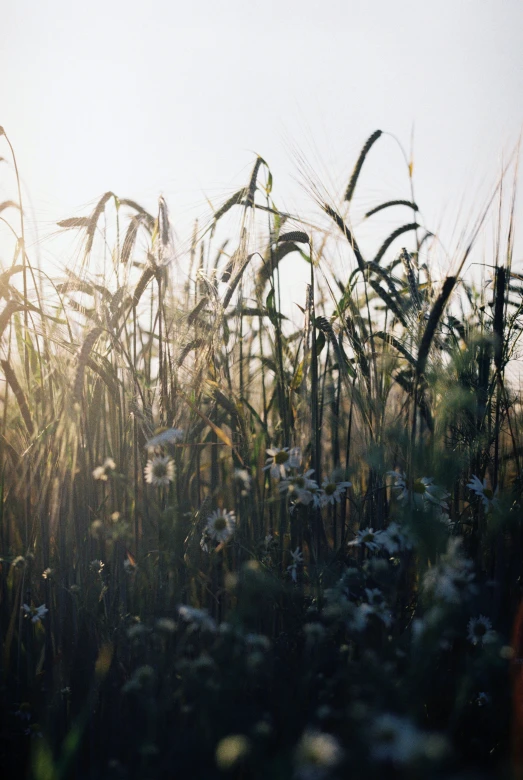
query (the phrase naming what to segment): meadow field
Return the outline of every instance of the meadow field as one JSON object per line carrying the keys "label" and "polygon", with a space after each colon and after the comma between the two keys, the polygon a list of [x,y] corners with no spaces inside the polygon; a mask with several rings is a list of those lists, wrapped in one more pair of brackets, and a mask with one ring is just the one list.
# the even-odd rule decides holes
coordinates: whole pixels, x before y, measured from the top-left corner
{"label": "meadow field", "polygon": [[[424,224],[414,197],[412,164],[405,156],[405,189],[392,201],[374,203],[358,226],[350,217],[366,161],[383,139],[379,130],[366,141],[342,192],[330,194],[311,179],[315,223],[280,210],[269,163],[258,156],[243,187],[215,205],[211,219],[196,223],[188,246],[178,245],[164,198],[152,214],[122,193],[105,192],[87,215],[65,215],[56,227],[72,250],[61,275],[51,278],[27,248],[25,213],[11,140],[1,129],[2,176],[11,177],[13,197],[0,204],[0,229],[12,239],[13,253],[0,267],[0,640],[0,768],[2,778],[41,780],[266,779],[523,778],[523,418],[517,368],[523,316],[523,270],[513,266],[516,162],[511,162],[441,274],[437,234]],[[306,268],[309,280],[292,312],[282,307],[282,287],[292,280],[292,266]],[[358,231],[385,217],[394,222],[370,257],[360,247]],[[470,262],[486,230],[493,233],[473,273]]]}

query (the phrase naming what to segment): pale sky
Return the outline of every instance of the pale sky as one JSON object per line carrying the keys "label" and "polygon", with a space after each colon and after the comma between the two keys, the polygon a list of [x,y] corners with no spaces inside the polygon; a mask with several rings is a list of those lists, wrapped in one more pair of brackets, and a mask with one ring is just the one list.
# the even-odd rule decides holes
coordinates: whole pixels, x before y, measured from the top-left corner
{"label": "pale sky", "polygon": [[[185,236],[193,216],[207,211],[206,197],[218,206],[247,179],[256,154],[262,155],[273,168],[276,200],[281,208],[301,208],[307,197],[300,188],[293,149],[303,154],[333,194],[343,191],[362,144],[376,128],[393,133],[408,150],[413,126],[416,197],[429,228],[445,225],[449,235],[456,227],[459,208],[463,218],[476,212],[517,140],[523,123],[523,0],[334,0],[327,2],[204,0],[193,4],[163,0],[139,3],[134,0],[92,0],[84,4],[70,0],[11,0],[3,6],[0,33],[0,121],[14,145],[40,239],[51,233],[57,219],[88,213],[92,204],[106,189],[137,200],[154,210],[158,194],[166,196],[177,233]],[[384,137],[358,188],[360,211],[388,197],[409,197],[408,184],[397,146]],[[12,173],[4,163],[0,169],[0,201],[16,196]],[[5,235],[0,231],[0,265],[10,263]],[[45,241],[37,246],[45,256],[51,245]],[[0,156],[9,156],[1,138]]]}

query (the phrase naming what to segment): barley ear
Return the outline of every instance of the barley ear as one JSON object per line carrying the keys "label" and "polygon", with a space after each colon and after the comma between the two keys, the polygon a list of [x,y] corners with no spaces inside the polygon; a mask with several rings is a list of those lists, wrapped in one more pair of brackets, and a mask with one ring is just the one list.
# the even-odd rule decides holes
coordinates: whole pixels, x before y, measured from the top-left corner
{"label": "barley ear", "polygon": [[13,392],[16,398],[20,411],[28,432],[31,437],[34,432],[34,427],[26,398],[22,388],[19,383],[15,373],[10,364],[7,360],[1,360],[0,363],[4,372],[5,377]]}
{"label": "barley ear", "polygon": [[446,278],[441,291],[429,315],[428,321],[424,332],[420,344],[416,366],[416,373],[418,378],[422,376],[425,370],[430,349],[433,338],[447,302],[457,281],[457,277],[450,276]]}
{"label": "barley ear", "polygon": [[85,369],[88,359],[96,341],[102,332],[102,328],[98,327],[94,327],[87,335],[78,354],[78,361],[75,375],[73,391],[74,398],[79,401],[81,400],[83,391],[83,384]]}
{"label": "barley ear", "polygon": [[352,174],[345,194],[345,201],[351,202],[359,176],[366,157],[374,143],[375,143],[382,134],[382,130],[377,130],[370,136],[363,147]]}

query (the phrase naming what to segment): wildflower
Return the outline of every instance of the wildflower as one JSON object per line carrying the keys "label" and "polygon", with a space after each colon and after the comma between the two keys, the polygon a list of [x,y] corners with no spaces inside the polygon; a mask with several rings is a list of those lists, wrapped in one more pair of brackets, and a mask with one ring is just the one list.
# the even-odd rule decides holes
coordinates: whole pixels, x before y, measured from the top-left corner
{"label": "wildflower", "polygon": [[291,551],[290,554],[292,559],[292,563],[286,568],[289,572],[294,583],[298,582],[297,581],[297,570],[298,566],[303,564],[304,561],[303,554],[298,546],[295,551]]}
{"label": "wildflower", "polygon": [[130,640],[135,640],[139,639],[144,636],[150,634],[151,629],[144,625],[140,623],[136,623],[127,629],[127,635]]}
{"label": "wildflower", "polygon": [[102,466],[98,466],[93,470],[92,475],[95,480],[103,481],[107,481],[112,472],[116,469],[115,461],[111,458],[106,458]]}
{"label": "wildflower", "polygon": [[29,736],[33,738],[42,738],[43,736],[40,725],[41,724],[35,723],[29,725],[27,729],[24,731],[24,735]]}
{"label": "wildflower", "polygon": [[247,496],[251,490],[252,480],[250,473],[247,469],[235,469],[234,474],[234,478],[239,487],[242,496]]}
{"label": "wildflower", "polygon": [[395,478],[395,483],[394,487],[398,492],[398,499],[407,503],[411,500],[415,507],[421,510],[425,510],[429,509],[431,505],[441,510],[448,510],[448,505],[446,500],[450,495],[442,488],[434,484],[434,478],[430,477],[422,477],[415,480],[412,485],[412,489],[410,492],[405,474],[393,471],[387,474]]}
{"label": "wildflower", "polygon": [[98,574],[101,574],[105,565],[101,560],[96,559],[92,561],[91,561],[89,565],[90,569]]}
{"label": "wildflower", "polygon": [[480,615],[476,618],[471,618],[467,624],[468,633],[467,637],[473,645],[481,645],[493,642],[496,638],[496,634],[492,629],[492,624],[489,618],[482,615]]}
{"label": "wildflower", "polygon": [[217,746],[215,755],[217,766],[224,772],[228,772],[244,762],[251,751],[251,744],[249,739],[243,734],[234,734],[221,739]]}
{"label": "wildflower", "polygon": [[124,685],[122,689],[122,693],[137,693],[141,691],[151,690],[155,680],[155,674],[154,670],[151,666],[146,664],[136,669],[131,677]]}
{"label": "wildflower", "polygon": [[409,549],[412,545],[409,539],[401,530],[399,526],[393,521],[381,535],[380,538],[381,543],[390,555],[393,555],[405,549]]}
{"label": "wildflower", "polygon": [[28,605],[24,603],[22,608],[25,613],[25,617],[30,618],[32,623],[35,624],[39,623],[48,611],[48,610],[43,603],[40,607],[33,607]]}
{"label": "wildflower", "polygon": [[217,542],[226,542],[234,533],[236,525],[236,521],[234,512],[223,509],[219,509],[208,515],[207,524],[205,530],[205,534],[211,539]]}
{"label": "wildflower", "polygon": [[347,544],[350,546],[363,546],[372,551],[377,551],[381,549],[383,545],[382,537],[384,532],[382,531],[375,531],[370,527],[364,529],[358,530],[356,538]]}
{"label": "wildflower", "polygon": [[276,448],[267,449],[266,452],[268,456],[264,470],[269,470],[271,475],[275,479],[285,479],[287,473],[293,468],[298,468],[301,463],[301,450],[298,448],[294,448],[289,451],[288,446],[282,449]]}
{"label": "wildflower", "polygon": [[397,764],[407,764],[417,758],[424,753],[424,735],[410,720],[386,712],[375,719],[372,730],[373,743],[371,749],[371,754],[375,761],[391,761]]}
{"label": "wildflower", "polygon": [[178,609],[179,615],[185,622],[189,624],[190,630],[194,631],[200,629],[206,630],[212,633],[216,633],[216,623],[208,614],[206,610],[195,608],[185,605],[181,605]]}
{"label": "wildflower", "polygon": [[12,567],[18,569],[23,568],[26,562],[23,556],[19,555],[13,559],[12,564],[11,562]]}
{"label": "wildflower", "polygon": [[42,576],[43,579],[49,579],[52,577],[53,571],[52,569],[48,567],[43,571]]}
{"label": "wildflower", "polygon": [[479,692],[477,696],[475,701],[478,707],[482,707],[487,705],[491,703],[491,698],[489,694],[485,692]]}
{"label": "wildflower", "polygon": [[423,578],[423,587],[426,593],[437,599],[450,603],[459,603],[462,599],[474,594],[476,590],[474,583],[475,575],[472,570],[473,563],[460,554],[459,548],[462,540],[458,536],[449,540],[447,551],[438,564],[428,569]]}
{"label": "wildflower", "polygon": [[245,636],[245,641],[247,648],[251,651],[262,651],[266,652],[270,650],[271,646],[271,642],[269,638],[262,634],[250,633]]}
{"label": "wildflower", "polygon": [[489,510],[497,505],[499,502],[497,498],[497,494],[498,490],[496,489],[495,493],[487,487],[486,479],[482,481],[476,476],[472,476],[471,481],[466,486],[470,489],[481,499],[485,509]]}
{"label": "wildflower", "polygon": [[168,486],[174,479],[174,465],[172,460],[168,457],[162,457],[158,456],[148,460],[147,464],[144,470],[145,479],[147,483],[158,486]]}
{"label": "wildflower", "polygon": [[149,450],[154,450],[161,447],[178,442],[182,439],[184,434],[183,430],[175,428],[169,428],[165,429],[159,429],[155,436],[148,440],[145,445],[145,448]]}
{"label": "wildflower", "polygon": [[313,469],[309,469],[303,474],[299,474],[295,476],[282,479],[279,486],[279,491],[282,492],[288,491],[295,498],[295,502],[307,505],[313,501],[314,491],[318,491],[318,483],[310,478],[314,471]]}
{"label": "wildflower", "polygon": [[336,481],[333,474],[330,478],[326,478],[322,484],[322,493],[320,501],[321,506],[325,506],[328,504],[340,503],[341,499],[347,488],[351,487],[352,483],[348,481]]}
{"label": "wildflower", "polygon": [[318,731],[307,730],[303,735],[295,751],[296,777],[302,780],[320,780],[327,777],[332,770],[343,760],[343,751],[337,739],[330,734]]}
{"label": "wildflower", "polygon": [[172,618],[166,617],[158,618],[156,621],[155,627],[157,631],[167,634],[174,634],[176,630],[177,626],[176,622]]}

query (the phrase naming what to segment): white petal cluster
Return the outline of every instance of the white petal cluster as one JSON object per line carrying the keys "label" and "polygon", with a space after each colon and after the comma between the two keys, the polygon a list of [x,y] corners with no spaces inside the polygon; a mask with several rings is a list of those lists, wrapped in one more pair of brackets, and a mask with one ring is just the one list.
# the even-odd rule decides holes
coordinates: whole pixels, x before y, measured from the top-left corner
{"label": "white petal cluster", "polygon": [[24,603],[22,607],[26,618],[31,619],[31,622],[34,624],[41,622],[41,621],[48,611],[44,603],[38,607],[33,607]]}
{"label": "white petal cluster", "polygon": [[147,483],[158,487],[163,486],[167,487],[170,482],[174,481],[174,463],[168,456],[158,456],[148,460],[144,470],[145,479]]}
{"label": "white petal cluster", "polygon": [[486,510],[488,511],[497,506],[500,503],[497,497],[498,489],[494,492],[488,488],[486,479],[480,480],[477,476],[473,475],[470,482],[466,486],[476,494],[481,500]]}
{"label": "white petal cluster", "polygon": [[473,562],[461,554],[460,546],[462,541],[460,537],[454,537],[449,540],[446,554],[441,557],[440,562],[428,569],[423,578],[423,588],[426,594],[438,601],[457,604],[475,593],[477,588],[474,583],[475,577],[473,570]]}

